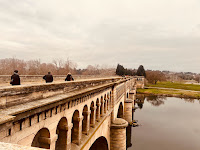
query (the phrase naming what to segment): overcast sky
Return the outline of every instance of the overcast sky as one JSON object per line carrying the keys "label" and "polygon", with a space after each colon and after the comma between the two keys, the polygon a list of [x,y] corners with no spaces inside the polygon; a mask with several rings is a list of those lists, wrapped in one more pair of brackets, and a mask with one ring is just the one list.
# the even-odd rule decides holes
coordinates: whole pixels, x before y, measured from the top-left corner
{"label": "overcast sky", "polygon": [[137,68],[141,64],[147,69],[179,71],[190,71],[200,73],[200,0],[75,0],[71,1],[67,0],[0,0],[0,59],[14,57],[27,60],[34,59],[41,59],[42,62],[50,62],[55,58],[64,59],[68,58],[77,63],[79,68],[83,68],[90,64],[93,65],[97,64],[102,65],[116,66],[119,63],[128,68]]}

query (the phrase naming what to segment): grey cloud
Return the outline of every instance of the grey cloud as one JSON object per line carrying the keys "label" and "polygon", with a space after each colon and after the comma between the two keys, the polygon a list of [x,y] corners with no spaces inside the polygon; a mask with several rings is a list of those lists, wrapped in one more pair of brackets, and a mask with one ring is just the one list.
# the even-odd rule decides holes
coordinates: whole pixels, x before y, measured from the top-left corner
{"label": "grey cloud", "polygon": [[200,33],[199,27],[200,19],[194,14],[199,14],[200,10],[197,1],[193,0],[189,1],[182,1],[180,6],[180,0],[169,1],[161,0],[152,0],[151,2],[147,0],[135,1],[137,0],[118,1],[114,0],[108,1],[97,1],[87,0],[83,2],[82,0],[73,1],[59,0],[61,1],[47,0],[40,1],[24,0],[0,0],[0,35],[0,44],[1,58],[16,56],[22,59],[40,59],[48,62],[56,57],[61,58],[69,58],[78,63],[79,67],[83,68],[90,64],[109,64],[112,66],[118,63],[124,64],[127,67],[136,68],[141,64],[150,69],[177,70],[200,72],[198,69],[200,41],[199,43]]}

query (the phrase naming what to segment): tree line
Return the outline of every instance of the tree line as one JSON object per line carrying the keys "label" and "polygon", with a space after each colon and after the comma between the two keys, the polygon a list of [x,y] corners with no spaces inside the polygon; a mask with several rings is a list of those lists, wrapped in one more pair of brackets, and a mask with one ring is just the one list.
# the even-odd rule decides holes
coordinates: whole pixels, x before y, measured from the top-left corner
{"label": "tree line", "polygon": [[132,69],[124,68],[123,65],[118,64],[116,69],[114,68],[110,68],[105,66],[93,65],[89,65],[84,69],[78,69],[76,63],[68,59],[67,60],[59,59],[55,59],[50,63],[44,63],[39,60],[30,60],[26,61],[21,59],[13,58],[6,58],[4,59],[0,59],[0,75],[10,75],[12,74],[14,70],[18,70],[20,75],[43,75],[48,73],[46,72],[50,72],[54,75],[65,75],[69,73],[70,72],[75,75],[96,75],[109,76],[118,75],[123,76],[127,75],[132,76],[138,75],[136,76],[144,76],[148,81],[150,83],[156,84],[158,80],[159,81],[163,81],[167,79],[166,78],[164,74],[160,71],[153,71],[149,70],[145,71],[144,67],[141,65],[136,69]]}
{"label": "tree line", "polygon": [[110,76],[115,75],[115,68],[109,68],[105,66],[93,65],[95,66],[89,65],[85,68],[87,69],[77,69],[77,64],[74,62],[68,59],[67,60],[59,59],[55,59],[50,63],[44,63],[39,60],[30,60],[26,61],[21,59],[13,58],[6,58],[4,59],[0,59],[0,75],[8,75],[12,74],[14,70],[18,70],[20,75],[43,75],[47,73],[47,72],[51,72],[54,75],[65,75],[69,73],[70,71],[72,74],[79,75],[105,75]]}
{"label": "tree line", "polygon": [[164,73],[160,71],[156,71],[150,70],[145,71],[145,70],[143,66],[144,65],[140,65],[137,70],[135,69],[128,69],[123,67],[122,65],[118,64],[116,70],[116,74],[122,76],[127,75],[132,76],[136,75],[137,76],[144,76],[148,82],[148,83],[155,84],[159,81],[166,81],[166,77]]}
{"label": "tree line", "polygon": [[138,70],[134,69],[128,69],[123,67],[122,65],[118,64],[116,69],[116,73],[117,75],[122,76],[127,75],[132,76],[136,75],[136,71]]}

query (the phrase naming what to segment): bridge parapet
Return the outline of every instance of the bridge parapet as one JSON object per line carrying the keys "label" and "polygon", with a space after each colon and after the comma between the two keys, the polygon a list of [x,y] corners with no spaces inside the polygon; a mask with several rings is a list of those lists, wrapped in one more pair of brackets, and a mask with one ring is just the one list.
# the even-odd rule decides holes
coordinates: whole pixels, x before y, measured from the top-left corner
{"label": "bridge parapet", "polygon": [[[116,78],[97,79],[82,81],[68,82],[44,84],[31,85],[25,86],[20,86],[0,88],[1,93],[0,96],[0,127],[2,123],[3,124],[12,122],[14,120],[18,120],[23,119],[28,116],[32,118],[34,114],[37,114],[39,119],[41,117],[45,118],[51,116],[54,110],[56,114],[60,111],[64,111],[65,109],[69,109],[85,101],[93,95],[93,96],[97,93],[109,87],[112,87],[117,81],[120,83],[125,81],[118,77]],[[42,111],[44,111],[44,115],[40,115]],[[30,112],[26,115],[27,110]]]}
{"label": "bridge parapet", "polygon": [[134,76],[135,80],[136,89],[137,88],[144,88],[144,80],[145,80],[144,76]]}
{"label": "bridge parapet", "polygon": [[24,146],[15,144],[7,143],[0,142],[0,149],[3,150],[46,150],[44,149],[33,147]]}
{"label": "bridge parapet", "polygon": [[[40,83],[44,82],[43,77],[45,75],[20,75],[21,82],[22,84],[29,83]],[[73,75],[73,78],[76,80],[89,79],[104,78],[110,78],[110,76],[94,75]],[[10,79],[11,75],[0,75],[0,84],[5,84],[9,85],[10,81]],[[54,81],[65,81],[66,75],[53,75],[54,79]],[[116,77],[118,76],[114,76],[112,77]]]}
{"label": "bridge parapet", "polygon": [[58,83],[51,83],[45,84],[47,83],[42,84],[28,85],[15,86],[3,87],[0,88],[0,108],[7,108],[11,106],[16,106],[14,105],[22,104],[27,102],[34,101],[50,97],[57,95],[69,93],[74,91],[79,90],[86,88],[93,87],[99,85],[101,85],[107,83],[111,83],[121,79],[122,78],[117,77],[115,78],[93,79],[89,80],[77,81],[64,82]]}

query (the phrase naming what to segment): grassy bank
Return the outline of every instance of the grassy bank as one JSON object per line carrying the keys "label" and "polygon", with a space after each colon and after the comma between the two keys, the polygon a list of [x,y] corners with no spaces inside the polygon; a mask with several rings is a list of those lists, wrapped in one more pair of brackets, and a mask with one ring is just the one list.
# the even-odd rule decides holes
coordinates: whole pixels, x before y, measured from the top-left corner
{"label": "grassy bank", "polygon": [[175,97],[191,98],[193,98],[200,99],[200,92],[193,91],[195,92],[181,90],[165,89],[152,89],[148,88],[150,89],[137,89],[137,93],[142,94],[158,95],[172,96]]}
{"label": "grassy bank", "polygon": [[182,89],[187,90],[200,91],[200,85],[189,84],[179,83],[165,82],[159,82],[155,85],[156,84],[149,84],[146,86],[151,87],[160,87],[167,88]]}

